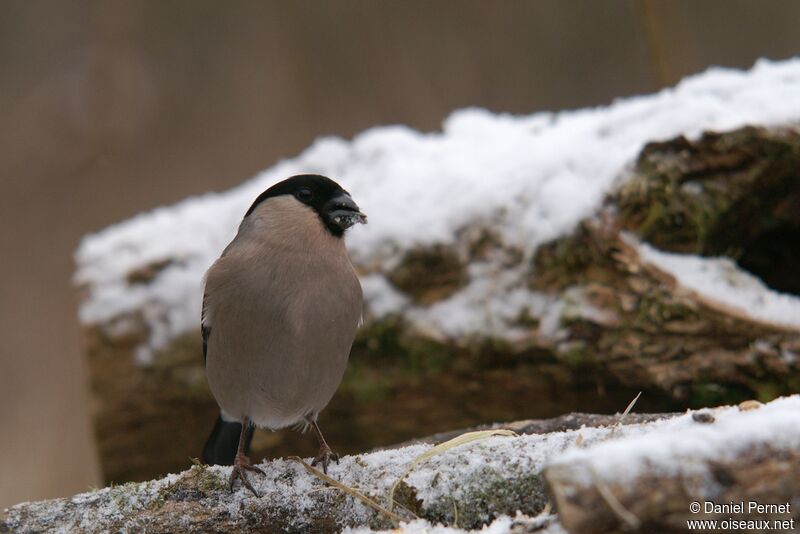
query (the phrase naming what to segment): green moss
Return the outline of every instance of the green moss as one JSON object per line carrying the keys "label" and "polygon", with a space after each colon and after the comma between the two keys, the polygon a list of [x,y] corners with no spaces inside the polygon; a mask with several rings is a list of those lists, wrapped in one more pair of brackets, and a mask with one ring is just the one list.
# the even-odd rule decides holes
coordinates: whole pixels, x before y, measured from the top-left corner
{"label": "green moss", "polygon": [[204,464],[195,464],[192,468],[192,472],[195,473],[195,484],[203,493],[210,494],[228,489],[228,483],[225,479],[214,473],[208,470],[208,466]]}
{"label": "green moss", "polygon": [[388,273],[388,279],[394,286],[417,302],[428,304],[446,298],[456,292],[468,282],[468,275],[467,270],[458,253],[451,245],[437,244],[432,246],[418,247],[408,251],[395,269]]}
{"label": "green moss", "polygon": [[566,238],[560,239],[544,244],[538,248],[533,259],[532,271],[530,281],[534,288],[562,289],[585,280],[585,272],[591,267],[595,267],[606,264],[606,259],[593,245],[589,237],[589,232],[584,226],[580,226],[574,233]]}
{"label": "green moss", "polygon": [[786,390],[783,394],[795,394],[800,392],[800,376],[796,372],[791,374],[787,377],[786,386]]}
{"label": "green moss", "polygon": [[460,482],[460,492],[462,496],[458,499],[439,499],[438,506],[427,509],[423,517],[432,522],[441,522],[446,525],[454,525],[456,508],[458,512],[458,528],[478,528],[483,524],[502,514],[511,515],[518,510],[526,514],[535,516],[545,508],[547,501],[544,497],[544,482],[537,472],[521,472],[519,477],[514,480],[503,479],[488,466]]}
{"label": "green moss", "polygon": [[340,388],[342,392],[351,393],[355,400],[360,403],[366,403],[377,402],[389,398],[393,390],[393,382],[389,374],[378,372],[362,363],[349,365]]}
{"label": "green moss", "polygon": [[683,322],[699,320],[700,316],[695,308],[687,302],[676,298],[661,291],[646,295],[642,295],[639,299],[637,310],[633,318],[632,326],[649,329],[655,328],[662,329],[667,322]]}
{"label": "green moss", "polygon": [[440,371],[445,368],[450,361],[453,355],[453,349],[432,339],[410,333],[402,337],[402,346],[405,351],[406,357],[403,369],[408,372],[415,374]]}
{"label": "green moss", "polygon": [[138,501],[138,497],[147,486],[148,482],[131,482],[120,485],[110,485],[110,498],[114,503],[116,508],[120,510],[126,510],[136,505]]}
{"label": "green moss", "polygon": [[728,384],[710,383],[703,383],[690,385],[690,401],[689,403],[691,408],[698,408],[728,404],[733,405],[752,398],[754,394],[748,389],[741,386]]}
{"label": "green moss", "polygon": [[662,249],[678,252],[708,255],[731,254],[735,257],[753,238],[778,224],[795,223],[778,208],[793,193],[800,166],[800,137],[788,131],[767,131],[754,128],[745,128],[724,134],[707,134],[694,143],[682,138],[648,145],[641,155],[634,178],[622,187],[616,197],[624,227],[638,232],[641,237]]}
{"label": "green moss", "polygon": [[756,383],[754,387],[755,393],[755,399],[765,403],[769,402],[787,392],[784,386],[767,382]]}
{"label": "green moss", "polygon": [[167,484],[160,487],[155,496],[148,505],[152,509],[160,509],[169,501],[198,500],[228,489],[227,481],[215,473],[209,470],[207,465],[202,464],[194,458],[194,463],[190,470],[173,483]]}
{"label": "green moss", "polygon": [[367,351],[372,355],[369,357],[388,357],[402,352],[400,337],[405,328],[403,320],[401,316],[391,315],[378,320],[374,320],[365,325],[358,331],[355,343],[356,352],[362,352]]}
{"label": "green moss", "polygon": [[412,374],[442,371],[453,359],[453,349],[445,344],[415,333],[398,317],[388,317],[364,327],[359,335],[351,357],[351,366],[363,366],[374,369],[379,368],[383,371],[390,369]]}
{"label": "green moss", "polygon": [[155,496],[151,502],[149,507],[152,509],[161,509],[164,505],[177,490],[178,484],[180,484],[180,481],[177,482],[163,485],[158,491]]}
{"label": "green moss", "polygon": [[592,358],[591,349],[588,344],[580,340],[576,340],[568,343],[556,352],[557,359],[572,368],[581,367],[591,362]]}

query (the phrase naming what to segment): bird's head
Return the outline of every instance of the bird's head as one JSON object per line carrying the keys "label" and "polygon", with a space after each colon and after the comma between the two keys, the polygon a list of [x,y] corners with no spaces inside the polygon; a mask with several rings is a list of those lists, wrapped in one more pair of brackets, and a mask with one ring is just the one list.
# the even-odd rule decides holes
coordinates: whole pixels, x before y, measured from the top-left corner
{"label": "bird's head", "polygon": [[274,185],[259,195],[245,215],[250,215],[260,203],[270,198],[288,195],[293,197],[297,201],[309,207],[315,211],[331,234],[337,237],[341,237],[347,229],[358,223],[366,224],[367,216],[362,213],[347,191],[334,181],[322,175],[310,174],[293,176]]}

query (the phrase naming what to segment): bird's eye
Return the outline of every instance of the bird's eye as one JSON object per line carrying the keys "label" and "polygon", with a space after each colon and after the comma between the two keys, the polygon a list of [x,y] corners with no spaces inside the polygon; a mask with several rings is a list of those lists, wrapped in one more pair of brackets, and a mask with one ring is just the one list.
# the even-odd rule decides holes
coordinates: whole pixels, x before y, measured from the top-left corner
{"label": "bird's eye", "polygon": [[301,188],[297,193],[297,198],[300,200],[305,202],[311,200],[313,196],[313,194],[311,190],[307,188]]}

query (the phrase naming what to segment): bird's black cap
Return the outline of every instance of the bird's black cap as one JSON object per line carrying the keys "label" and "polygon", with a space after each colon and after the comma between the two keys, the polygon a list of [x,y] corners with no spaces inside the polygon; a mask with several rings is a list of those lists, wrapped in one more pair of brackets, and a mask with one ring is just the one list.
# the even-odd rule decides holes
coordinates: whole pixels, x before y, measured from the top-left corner
{"label": "bird's black cap", "polygon": [[357,222],[365,223],[366,219],[348,193],[335,181],[325,176],[314,174],[302,174],[293,176],[272,186],[258,196],[246,213],[245,217],[249,216],[261,203],[270,198],[286,195],[290,195],[315,210],[331,233],[340,238],[345,230]]}

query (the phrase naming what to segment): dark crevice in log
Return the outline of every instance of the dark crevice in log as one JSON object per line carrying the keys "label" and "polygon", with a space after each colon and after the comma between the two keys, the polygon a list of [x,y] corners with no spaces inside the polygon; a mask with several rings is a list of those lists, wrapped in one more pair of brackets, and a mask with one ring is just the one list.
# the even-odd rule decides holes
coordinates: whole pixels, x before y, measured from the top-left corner
{"label": "dark crevice in log", "polygon": [[765,232],[748,242],[744,247],[738,257],[737,263],[744,269],[759,277],[766,285],[778,291],[791,294],[800,295],[800,230],[800,226],[783,225]]}

